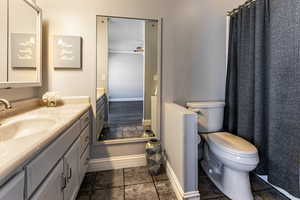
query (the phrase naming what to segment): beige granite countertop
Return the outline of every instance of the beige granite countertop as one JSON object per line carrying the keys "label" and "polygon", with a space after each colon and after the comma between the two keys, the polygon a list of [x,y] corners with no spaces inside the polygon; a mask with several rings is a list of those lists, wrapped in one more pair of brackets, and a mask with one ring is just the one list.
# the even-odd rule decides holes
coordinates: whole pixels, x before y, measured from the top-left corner
{"label": "beige granite countertop", "polygon": [[[19,168],[38,151],[43,149],[47,145],[60,135],[66,129],[74,123],[83,114],[90,108],[89,98],[85,97],[89,100],[76,100],[75,98],[66,100],[63,105],[56,107],[51,108],[49,107],[37,107],[27,111],[21,113],[14,116],[10,116],[0,121],[2,124],[9,123],[9,121],[13,121],[21,119],[27,119],[33,117],[37,117],[48,118],[55,121],[54,125],[48,127],[47,131],[41,133],[35,134],[21,138],[4,141],[0,142],[0,185],[4,182]],[[1,135],[6,133],[0,133]]]}

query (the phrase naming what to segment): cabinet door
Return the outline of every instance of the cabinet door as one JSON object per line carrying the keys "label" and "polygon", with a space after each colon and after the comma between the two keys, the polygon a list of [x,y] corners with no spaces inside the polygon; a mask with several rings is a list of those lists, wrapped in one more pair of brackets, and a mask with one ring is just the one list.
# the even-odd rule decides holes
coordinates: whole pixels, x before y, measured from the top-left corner
{"label": "cabinet door", "polygon": [[80,159],[79,172],[80,170],[79,175],[80,182],[81,184],[84,178],[85,174],[87,171],[89,160],[89,145],[85,150],[84,154],[83,154]]}
{"label": "cabinet door", "polygon": [[24,172],[22,172],[19,174],[3,186],[0,190],[0,200],[23,200],[24,198]]}
{"label": "cabinet door", "polygon": [[65,186],[66,185],[64,176],[63,175],[64,171],[63,170],[63,161],[61,160],[53,170],[53,171],[50,172],[50,174],[37,191],[31,199],[32,200],[63,200],[63,189]]}
{"label": "cabinet door", "polygon": [[59,160],[60,160],[68,149],[80,134],[79,130],[80,128],[80,122],[76,122],[49,146],[35,158],[28,164],[26,168],[27,174],[27,182],[26,186],[28,196],[31,196],[33,193],[42,182],[45,178],[45,177]]}
{"label": "cabinet door", "polygon": [[67,178],[67,185],[64,191],[64,199],[67,200],[73,200],[75,199],[80,186],[79,181],[79,167],[80,147],[80,138],[76,140],[76,141],[72,146],[67,153],[64,158],[64,163],[65,175]]}

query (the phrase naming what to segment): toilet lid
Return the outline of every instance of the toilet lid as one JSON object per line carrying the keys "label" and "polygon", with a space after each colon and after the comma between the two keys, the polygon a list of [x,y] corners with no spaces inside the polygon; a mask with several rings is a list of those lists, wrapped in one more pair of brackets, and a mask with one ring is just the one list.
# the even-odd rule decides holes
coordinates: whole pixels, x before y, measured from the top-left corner
{"label": "toilet lid", "polygon": [[249,142],[242,138],[227,132],[215,132],[217,133],[212,133],[207,135],[207,142],[225,151],[233,154],[237,154],[241,156],[254,156],[257,154],[257,150],[255,146]]}

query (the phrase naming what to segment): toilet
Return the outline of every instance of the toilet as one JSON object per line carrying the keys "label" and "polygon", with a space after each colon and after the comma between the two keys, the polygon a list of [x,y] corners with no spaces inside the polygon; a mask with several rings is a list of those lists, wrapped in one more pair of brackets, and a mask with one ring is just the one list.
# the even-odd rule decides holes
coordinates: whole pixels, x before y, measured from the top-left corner
{"label": "toilet", "polygon": [[225,195],[234,200],[253,200],[253,196],[251,191],[251,187],[249,177],[249,172],[255,169],[259,161],[258,151],[254,145],[242,138],[227,132],[221,132],[223,125],[223,119],[225,102],[192,102],[187,104],[188,109],[197,113],[198,115],[198,130],[201,136],[202,141],[204,145],[199,151],[203,151],[202,156],[201,165],[208,176],[212,181]]}

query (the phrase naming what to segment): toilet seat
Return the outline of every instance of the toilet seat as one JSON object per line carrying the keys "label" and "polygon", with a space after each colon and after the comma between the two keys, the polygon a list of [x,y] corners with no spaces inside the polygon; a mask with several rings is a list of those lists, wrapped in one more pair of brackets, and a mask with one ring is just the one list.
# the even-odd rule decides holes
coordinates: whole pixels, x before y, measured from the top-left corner
{"label": "toilet seat", "polygon": [[206,139],[207,143],[212,147],[218,148],[220,150],[230,154],[236,156],[244,158],[255,158],[258,156],[258,152],[255,146],[249,142],[242,138],[227,132],[217,132],[215,133],[207,134]]}

